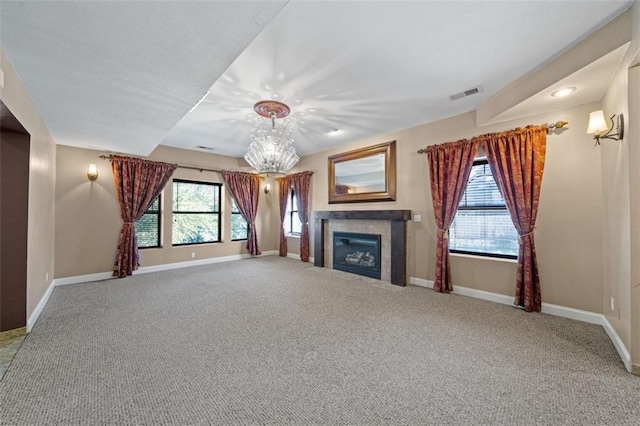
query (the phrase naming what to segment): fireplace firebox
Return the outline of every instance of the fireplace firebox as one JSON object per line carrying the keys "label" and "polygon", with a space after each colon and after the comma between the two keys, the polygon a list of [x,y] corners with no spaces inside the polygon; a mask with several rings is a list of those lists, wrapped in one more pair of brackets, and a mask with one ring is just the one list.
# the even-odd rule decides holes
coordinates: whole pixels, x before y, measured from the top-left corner
{"label": "fireplace firebox", "polygon": [[369,277],[379,279],[381,278],[381,235],[356,233],[333,232],[333,268],[336,269]]}

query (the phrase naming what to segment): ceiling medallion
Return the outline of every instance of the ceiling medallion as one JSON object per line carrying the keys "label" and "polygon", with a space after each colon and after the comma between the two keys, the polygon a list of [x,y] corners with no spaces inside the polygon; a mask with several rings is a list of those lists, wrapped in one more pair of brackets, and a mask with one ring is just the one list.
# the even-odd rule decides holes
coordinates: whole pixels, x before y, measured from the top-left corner
{"label": "ceiling medallion", "polygon": [[277,126],[276,119],[286,118],[290,113],[290,107],[283,103],[273,100],[258,101],[254,106],[255,112],[260,116],[255,119],[250,137],[251,143],[244,158],[262,176],[283,175],[298,162],[299,158],[296,154],[291,136],[293,129],[289,120],[285,120]]}
{"label": "ceiling medallion", "polygon": [[254,111],[263,117],[267,118],[271,118],[271,114],[275,114],[275,118],[281,119],[286,117],[290,114],[290,110],[289,106],[281,102],[273,100],[265,100],[257,102],[254,106]]}

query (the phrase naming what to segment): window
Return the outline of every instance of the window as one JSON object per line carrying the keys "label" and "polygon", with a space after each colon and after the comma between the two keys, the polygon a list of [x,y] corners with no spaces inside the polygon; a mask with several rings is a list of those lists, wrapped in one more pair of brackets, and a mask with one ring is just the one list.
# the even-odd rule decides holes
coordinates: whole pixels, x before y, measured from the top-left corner
{"label": "window", "polygon": [[232,196],[231,201],[231,211],[232,215],[231,224],[231,240],[234,241],[243,240],[247,240],[249,231],[249,225],[247,221],[242,217],[235,201]]}
{"label": "window", "polygon": [[518,253],[518,234],[512,222],[508,211],[494,179],[486,159],[475,160],[464,194],[456,215],[449,231],[450,251],[454,252],[508,258],[516,258]]}
{"label": "window", "polygon": [[173,183],[173,239],[172,243],[174,246],[181,245],[220,242],[220,204],[221,184],[188,181],[175,179]]}
{"label": "window", "polygon": [[139,248],[156,248],[160,247],[160,229],[161,219],[160,221],[161,212],[160,208],[161,202],[161,196],[159,195],[152,203],[142,217],[136,221],[135,226],[136,236]]}
{"label": "window", "polygon": [[288,223],[287,224],[288,226],[286,230],[289,234],[296,234],[296,235],[301,233],[301,223],[299,219],[298,212],[297,198],[296,197],[295,192],[292,187],[290,194],[290,197],[288,201],[287,210],[289,217]]}

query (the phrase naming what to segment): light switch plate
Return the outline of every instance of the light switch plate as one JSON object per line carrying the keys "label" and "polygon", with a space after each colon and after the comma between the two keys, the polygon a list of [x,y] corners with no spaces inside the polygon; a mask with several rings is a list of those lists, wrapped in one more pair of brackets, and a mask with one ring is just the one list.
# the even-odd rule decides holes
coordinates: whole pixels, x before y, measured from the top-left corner
{"label": "light switch plate", "polygon": [[413,218],[414,222],[421,222],[421,215],[416,214]]}

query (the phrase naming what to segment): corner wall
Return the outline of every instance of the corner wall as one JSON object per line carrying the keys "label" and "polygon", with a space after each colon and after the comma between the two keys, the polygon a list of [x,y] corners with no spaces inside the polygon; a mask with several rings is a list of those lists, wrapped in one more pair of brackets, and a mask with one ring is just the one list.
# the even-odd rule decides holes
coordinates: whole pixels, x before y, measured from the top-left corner
{"label": "corner wall", "polygon": [[4,73],[4,88],[0,88],[0,98],[30,135],[28,235],[27,244],[27,317],[31,316],[48,289],[54,276],[54,232],[55,220],[54,215],[55,207],[54,203],[56,170],[56,148],[54,140],[2,49],[0,47],[0,66]]}
{"label": "corner wall", "polygon": [[640,145],[638,125],[640,121],[640,72],[633,66],[640,61],[640,2],[635,1],[631,9],[632,23],[632,41],[620,66],[602,99],[602,108],[606,115],[623,114],[625,121],[625,135],[623,141],[603,140],[600,148],[601,154],[602,195],[604,203],[603,228],[603,276],[602,312],[620,337],[626,348],[630,351],[632,363],[640,375],[640,269],[640,246],[638,242],[640,238],[640,200],[637,194],[640,190],[640,174],[636,165],[640,163]]}

